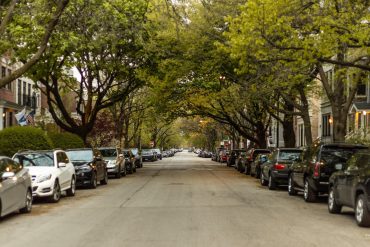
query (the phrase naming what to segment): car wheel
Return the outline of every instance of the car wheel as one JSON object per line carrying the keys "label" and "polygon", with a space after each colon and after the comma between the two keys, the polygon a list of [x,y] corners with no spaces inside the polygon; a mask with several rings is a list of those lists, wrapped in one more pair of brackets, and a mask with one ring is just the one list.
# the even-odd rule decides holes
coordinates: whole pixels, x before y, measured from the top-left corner
{"label": "car wheel", "polygon": [[257,170],[256,174],[256,178],[259,179],[261,175],[259,170],[258,172]]}
{"label": "car wheel", "polygon": [[[132,174],[133,174],[133,168],[131,164],[130,163],[129,172],[127,173]],[[153,161],[154,161],[154,160],[153,159]]]}
{"label": "car wheel", "polygon": [[55,203],[59,201],[61,197],[61,191],[60,186],[57,180],[56,180],[54,184],[53,193],[51,197],[50,198],[50,202],[51,202]]}
{"label": "car wheel", "polygon": [[250,169],[248,165],[246,165],[245,170],[246,172],[245,173],[246,175],[250,175]]}
{"label": "car wheel", "polygon": [[271,190],[275,190],[276,188],[276,183],[271,175],[272,174],[269,174],[268,183],[268,189]]}
{"label": "car wheel", "polygon": [[361,194],[356,198],[355,216],[357,224],[362,227],[366,227],[370,226],[370,214],[369,210],[366,205],[365,195]]}
{"label": "car wheel", "polygon": [[25,207],[21,208],[20,211],[22,213],[30,213],[32,209],[32,193],[30,189],[28,189],[27,192],[25,200]]}
{"label": "car wheel", "polygon": [[263,173],[261,173],[260,182],[262,186],[266,186],[266,184],[267,184]]}
{"label": "car wheel", "polygon": [[340,213],[342,208],[342,206],[338,204],[337,203],[335,199],[334,193],[334,189],[335,188],[331,187],[329,189],[328,203],[328,207],[329,213],[336,214]]}
{"label": "car wheel", "polygon": [[100,181],[100,185],[107,185],[108,183],[108,174],[106,170],[104,176],[105,177],[101,180]]}
{"label": "car wheel", "polygon": [[297,191],[295,190],[293,178],[293,174],[291,174],[289,175],[288,184],[288,194],[291,196],[297,195]]}
{"label": "car wheel", "polygon": [[97,185],[97,177],[95,172],[93,172],[92,175],[90,183],[90,188],[95,189],[96,189]]}
{"label": "car wheel", "polygon": [[313,191],[309,184],[307,177],[305,180],[304,187],[304,200],[307,202],[315,202],[317,198],[317,194]]}
{"label": "car wheel", "polygon": [[115,175],[116,178],[119,179],[122,177],[122,172],[121,165],[119,165],[117,173]]}
{"label": "car wheel", "polygon": [[68,197],[69,196],[73,196],[75,195],[76,187],[76,180],[74,176],[73,176],[71,180],[71,184],[69,189],[66,191]]}

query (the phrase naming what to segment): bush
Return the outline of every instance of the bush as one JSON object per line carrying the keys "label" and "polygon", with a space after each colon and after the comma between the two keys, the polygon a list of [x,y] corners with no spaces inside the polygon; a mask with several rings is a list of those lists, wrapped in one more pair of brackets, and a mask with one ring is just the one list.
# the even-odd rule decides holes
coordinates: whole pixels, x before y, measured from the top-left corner
{"label": "bush", "polygon": [[53,132],[49,132],[48,135],[54,148],[68,149],[69,148],[79,148],[84,147],[84,144],[81,138],[74,134],[66,132],[61,133]]}
{"label": "bush", "polygon": [[5,155],[10,157],[18,151],[24,149],[38,150],[47,149],[51,149],[52,147],[51,141],[45,133],[45,132],[40,129],[34,127],[20,126],[15,126],[17,127],[12,127],[4,129],[5,130],[0,131],[0,155]]}

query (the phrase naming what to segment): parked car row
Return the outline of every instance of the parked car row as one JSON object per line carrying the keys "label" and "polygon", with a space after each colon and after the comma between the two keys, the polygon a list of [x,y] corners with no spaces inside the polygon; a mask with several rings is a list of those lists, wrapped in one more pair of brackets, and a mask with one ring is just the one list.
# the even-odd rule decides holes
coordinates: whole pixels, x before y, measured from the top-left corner
{"label": "parked car row", "polygon": [[68,196],[74,196],[78,187],[83,187],[95,189],[98,184],[103,185],[108,184],[108,176],[113,175],[117,178],[136,172],[136,169],[143,167],[142,156],[137,148],[122,150],[117,156],[117,149],[110,147],[98,148],[100,149],[88,148],[73,149],[63,150],[59,149],[51,150],[25,150],[17,152],[12,158],[0,156],[0,217],[19,210],[20,212],[27,213],[31,212],[32,208],[32,203],[34,198],[45,198],[49,201],[55,203],[59,201],[64,193]]}
{"label": "parked car row", "polygon": [[[356,222],[360,226],[370,226],[370,155],[369,148],[363,145],[345,144],[321,144],[317,143],[305,149],[293,148],[259,149],[243,150],[237,149],[228,151],[224,150],[219,150],[219,158],[212,158],[213,160],[222,162],[226,160],[227,166],[232,166],[240,172],[255,177],[260,180],[261,185],[267,186],[269,190],[274,190],[278,187],[287,188],[288,194],[292,196],[302,193],[304,201],[309,202],[315,202],[320,196],[328,196],[328,212],[335,214],[340,213],[343,205],[354,209]],[[222,158],[223,154],[227,158]]]}

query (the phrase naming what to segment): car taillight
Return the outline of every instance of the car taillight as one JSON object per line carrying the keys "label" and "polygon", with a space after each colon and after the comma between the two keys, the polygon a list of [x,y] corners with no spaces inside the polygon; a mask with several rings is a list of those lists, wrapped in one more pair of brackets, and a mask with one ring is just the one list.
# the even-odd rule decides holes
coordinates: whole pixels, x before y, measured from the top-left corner
{"label": "car taillight", "polygon": [[249,156],[248,159],[248,161],[253,161],[253,157],[251,156]]}
{"label": "car taillight", "polygon": [[277,163],[274,165],[275,170],[281,170],[285,169],[286,165],[285,164],[281,164]]}
{"label": "car taillight", "polygon": [[314,174],[313,172],[314,177],[319,177],[320,175],[320,167],[321,163],[320,162],[316,162],[314,166]]}

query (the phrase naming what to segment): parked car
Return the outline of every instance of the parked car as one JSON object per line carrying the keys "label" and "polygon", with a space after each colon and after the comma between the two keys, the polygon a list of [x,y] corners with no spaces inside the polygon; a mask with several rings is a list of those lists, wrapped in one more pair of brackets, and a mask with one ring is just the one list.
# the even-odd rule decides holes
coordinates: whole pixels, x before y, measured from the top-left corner
{"label": "parked car", "polygon": [[100,185],[106,185],[108,182],[108,173],[106,164],[102,157],[102,156],[99,150],[90,148],[82,148],[78,149],[68,149],[67,154],[69,158],[75,167],[76,171],[77,181],[77,186],[87,186],[93,189],[97,188],[98,181],[100,181]]}
{"label": "parked car", "polygon": [[162,154],[160,149],[158,148],[156,148],[151,150],[154,150],[152,151],[156,153],[157,159],[162,160]]}
{"label": "parked car", "polygon": [[225,149],[224,147],[218,147],[220,148],[216,148],[216,153],[215,151],[216,157],[216,161],[218,162],[222,162],[220,161],[221,159],[220,155],[222,150],[226,150]]}
{"label": "parked car", "polygon": [[227,162],[227,158],[229,154],[229,151],[224,149],[222,150],[220,150],[219,153],[219,161],[220,163]]}
{"label": "parked car", "polygon": [[235,164],[236,168],[239,172],[244,173],[245,171],[245,164],[247,155],[247,151],[245,150],[244,150],[240,152],[236,160],[235,159]]}
{"label": "parked car", "polygon": [[265,163],[268,159],[268,155],[263,153],[260,154],[259,153],[251,164],[251,168],[250,175],[255,177],[259,179],[260,179],[261,173],[261,165]]}
{"label": "parked car", "polygon": [[145,149],[143,150],[142,151],[142,160],[145,161],[149,161],[153,162],[157,160],[157,157],[154,151],[153,153],[153,150],[149,149]]}
{"label": "parked car", "polygon": [[368,151],[364,152],[361,151],[356,154],[346,163],[339,163],[335,164],[335,169],[338,171],[333,173],[329,180],[329,187],[328,208],[329,212],[335,214],[340,213],[343,206],[354,208],[356,221],[359,226],[370,227],[370,154]]}
{"label": "parked car", "polygon": [[227,157],[227,166],[234,166],[235,164],[235,162],[240,153],[241,152],[245,150],[239,149],[234,149],[232,150],[231,150],[229,155]]}
{"label": "parked car", "polygon": [[261,174],[260,178],[262,186],[267,184],[269,189],[272,190],[276,189],[277,186],[282,185],[287,185],[289,176],[289,168],[292,163],[299,158],[302,152],[302,149],[292,148],[278,148],[272,152],[269,156],[268,160],[262,164],[261,169]]}
{"label": "parked car", "polygon": [[113,175],[117,178],[121,178],[122,176],[126,176],[126,169],[125,164],[120,158],[118,154],[117,156],[117,152],[116,148],[112,147],[100,147],[102,148],[98,148],[103,158],[106,162],[107,171],[108,175]]}
{"label": "parked car", "polygon": [[254,162],[254,161],[258,154],[269,154],[272,152],[268,149],[257,149],[253,148],[247,152],[247,157],[245,161],[245,174],[249,175],[251,170],[251,163]]}
{"label": "parked car", "polygon": [[141,153],[138,148],[134,148],[130,149],[133,154],[135,158],[135,162],[134,162],[137,168],[141,168],[143,167],[143,163]]}
{"label": "parked car", "polygon": [[131,150],[123,150],[122,152],[127,173],[132,174],[136,172],[135,157]]}
{"label": "parked car", "polygon": [[31,212],[32,208],[32,192],[31,177],[28,170],[22,166],[17,162],[9,158],[4,156],[0,156],[0,217],[4,216],[18,210],[22,213],[27,213]]}
{"label": "parked car", "polygon": [[301,156],[290,168],[289,175],[288,191],[290,195],[295,195],[298,191],[302,191],[304,195],[304,200],[307,202],[314,202],[320,194],[327,194],[329,189],[329,177],[336,171],[335,166],[337,163],[345,164],[349,158],[358,151],[368,149],[368,147],[362,145],[342,144],[319,144],[308,148]]}
{"label": "parked car", "polygon": [[32,151],[31,150],[25,151],[20,151],[13,156],[13,160],[19,163],[24,167],[28,169],[31,176],[32,186],[32,197],[47,197],[52,202],[58,202],[61,197],[62,191],[66,191],[68,196],[75,196],[76,178],[75,168],[66,155],[65,151],[56,149],[58,150]]}

